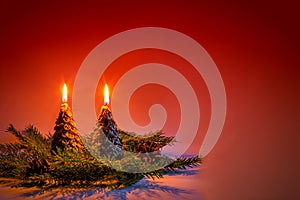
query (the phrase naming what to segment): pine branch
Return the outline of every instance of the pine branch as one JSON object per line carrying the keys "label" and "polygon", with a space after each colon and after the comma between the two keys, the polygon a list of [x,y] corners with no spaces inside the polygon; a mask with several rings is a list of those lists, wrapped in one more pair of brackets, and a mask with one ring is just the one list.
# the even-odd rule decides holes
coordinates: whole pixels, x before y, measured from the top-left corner
{"label": "pine branch", "polygon": [[21,151],[25,148],[25,146],[19,143],[8,143],[6,144],[0,144],[0,157],[11,156],[18,156]]}
{"label": "pine branch", "polygon": [[163,168],[168,171],[174,171],[174,169],[186,169],[186,167],[190,167],[191,168],[199,166],[202,162],[202,159],[200,157],[196,156],[197,157],[185,158],[177,158],[174,162],[169,165]]}
{"label": "pine branch", "polygon": [[186,169],[187,167],[191,168],[199,166],[202,162],[202,160],[200,157],[196,156],[197,157],[185,158],[177,158],[175,161],[168,165],[164,167],[157,170],[152,171],[147,173],[144,173],[144,177],[145,176],[152,179],[157,178],[162,178],[164,174],[167,174],[168,172],[175,171],[179,169]]}
{"label": "pine branch", "polygon": [[50,141],[50,137],[46,138],[34,127],[30,125],[21,133],[20,131],[16,130],[14,126],[11,123],[7,130],[9,132],[16,136],[20,143],[19,146],[22,146],[23,149],[26,149],[27,152],[33,155],[39,156],[44,158],[47,154],[48,148],[49,150]]}
{"label": "pine branch", "polygon": [[25,173],[26,169],[26,167],[28,164],[28,160],[29,156],[25,150],[24,152],[24,146],[18,143],[9,143],[7,144],[0,144],[0,176],[7,177],[23,177]]}
{"label": "pine branch", "polygon": [[26,137],[24,137],[24,141],[29,151],[30,151],[36,156],[40,158],[44,159],[48,157],[48,152],[51,147],[51,141],[49,137],[47,138],[42,135],[37,129],[31,125],[29,125],[23,132]]}
{"label": "pine branch", "polygon": [[[78,151],[75,149],[63,150],[58,146],[55,151],[51,154],[51,142],[53,139],[51,136],[45,137],[32,125],[26,127],[24,131],[17,131],[11,123],[7,130],[18,138],[18,142],[5,144],[0,144],[0,176],[5,177],[14,177],[23,180],[21,186],[37,186],[49,188],[58,186],[83,187],[91,187],[120,188],[128,186],[140,180],[144,177],[153,178],[160,178],[167,173],[175,170],[198,166],[202,161],[200,157],[186,158],[179,158],[175,160],[161,155],[159,150],[163,147],[173,142],[174,137],[170,137],[164,136],[162,131],[148,134],[149,135],[141,137],[135,134],[119,131],[120,137],[122,138],[123,148],[136,154],[114,164],[113,168],[106,165],[93,157],[89,152],[83,151]],[[115,170],[127,164],[132,169],[144,169],[148,173],[129,173]],[[139,157],[140,153],[143,157]]]}
{"label": "pine branch", "polygon": [[174,142],[174,137],[169,137],[162,135],[165,134],[161,131],[156,132],[147,134],[148,135],[140,136],[133,133],[129,133],[124,131],[119,131],[119,134],[122,140],[123,148],[128,151],[134,152],[138,152],[143,153],[157,151],[163,147]]}
{"label": "pine branch", "polygon": [[15,128],[11,123],[7,129],[7,132],[9,132],[15,136],[19,141],[23,141],[24,143],[24,136],[21,134],[22,133],[15,129]]}

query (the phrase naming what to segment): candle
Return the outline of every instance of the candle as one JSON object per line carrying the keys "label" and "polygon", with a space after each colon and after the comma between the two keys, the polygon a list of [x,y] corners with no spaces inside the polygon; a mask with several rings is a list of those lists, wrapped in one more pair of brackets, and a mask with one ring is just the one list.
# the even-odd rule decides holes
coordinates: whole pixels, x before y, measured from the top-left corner
{"label": "candle", "polygon": [[104,91],[104,105],[108,105],[109,103],[109,91],[108,86],[109,85],[105,84]]}
{"label": "candle", "polygon": [[68,97],[68,92],[66,83],[65,82],[63,86],[62,97],[62,101],[63,103],[67,103]]}
{"label": "candle", "polygon": [[98,123],[100,124],[100,128],[102,129],[104,133],[111,142],[115,145],[120,148],[122,148],[122,146],[121,139],[120,139],[118,131],[117,126],[113,118],[111,111],[108,106],[109,104],[109,91],[108,86],[109,85],[105,84],[104,91],[104,105],[102,105],[99,116],[98,117]]}
{"label": "candle", "polygon": [[86,150],[80,138],[79,134],[77,130],[75,121],[74,121],[71,109],[68,104],[67,102],[68,98],[68,92],[66,84],[63,85],[62,94],[62,102],[59,114],[54,127],[55,132],[53,136],[53,140],[51,146],[51,150],[55,152],[57,152],[57,148],[59,148],[63,151],[73,150],[78,151],[85,152]]}
{"label": "candle", "polygon": [[111,112],[108,106],[109,104],[109,91],[108,86],[106,83],[104,87],[104,93],[103,91],[104,97],[104,105],[102,105],[99,116],[98,117],[98,121],[100,124],[100,121],[103,122],[107,119],[112,120]]}
{"label": "candle", "polygon": [[71,116],[72,118],[72,113],[69,106],[67,102],[68,98],[68,91],[66,83],[64,83],[62,91],[62,98],[61,111],[66,112],[67,112],[68,116]]}

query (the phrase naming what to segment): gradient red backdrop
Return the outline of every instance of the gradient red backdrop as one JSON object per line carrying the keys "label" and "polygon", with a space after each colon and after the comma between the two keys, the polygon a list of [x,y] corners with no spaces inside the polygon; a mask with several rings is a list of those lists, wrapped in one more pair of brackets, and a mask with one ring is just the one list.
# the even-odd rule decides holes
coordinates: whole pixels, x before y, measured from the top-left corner
{"label": "gradient red backdrop", "polygon": [[[0,39],[0,124],[0,142],[7,142],[15,139],[4,131],[10,122],[20,129],[29,124],[35,124],[43,133],[52,132],[61,101],[61,87],[65,81],[71,90],[78,70],[83,60],[94,47],[107,38],[115,34],[132,28],[152,26],[173,29],[183,33],[197,40],[209,53],[217,65],[224,81],[227,95],[227,115],[223,132],[216,146],[205,159],[198,177],[198,182],[205,199],[295,199],[299,185],[299,124],[300,116],[299,101],[300,94],[299,79],[300,75],[299,60],[299,13],[297,4],[290,1],[279,2],[267,1],[251,1],[251,3],[231,2],[226,3],[201,1],[114,1],[104,0],[95,2],[85,1],[0,1],[0,20],[1,24]],[[202,137],[198,137],[194,142],[189,152],[196,152]],[[176,127],[177,122],[176,115],[172,123]],[[94,106],[99,108],[102,101]],[[141,54],[141,59],[148,59]],[[168,97],[173,98],[171,93]]]}

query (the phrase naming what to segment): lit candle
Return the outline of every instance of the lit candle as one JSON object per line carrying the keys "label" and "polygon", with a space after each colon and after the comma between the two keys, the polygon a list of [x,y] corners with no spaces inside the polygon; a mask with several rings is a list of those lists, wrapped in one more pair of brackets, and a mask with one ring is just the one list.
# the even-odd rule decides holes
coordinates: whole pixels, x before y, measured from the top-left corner
{"label": "lit candle", "polygon": [[64,83],[62,93],[62,101],[63,103],[67,103],[68,97],[68,92],[67,88],[66,83]]}
{"label": "lit candle", "polygon": [[100,114],[98,118],[98,120],[100,116],[103,115],[103,114],[108,112],[111,113],[111,112],[108,106],[109,104],[109,89],[107,84],[105,84],[104,89],[104,93],[103,91],[104,97],[104,105],[102,105],[101,109]]}
{"label": "lit candle", "polygon": [[76,126],[76,124],[73,118],[71,109],[68,104],[67,102],[68,98],[68,90],[66,84],[63,85],[62,94],[62,102],[59,114],[56,120],[55,126],[54,129],[55,131],[53,135],[53,139],[51,145],[51,149],[53,152],[57,152],[57,148],[59,148],[63,151],[73,150],[83,152],[87,151],[86,150],[81,140],[78,132]]}
{"label": "lit candle", "polygon": [[105,84],[104,91],[104,105],[108,105],[109,103],[109,91],[108,86],[109,85]]}
{"label": "lit candle", "polygon": [[[66,83],[64,83],[62,91],[62,100],[61,109],[62,111],[66,111],[70,109],[67,102],[68,98],[68,91]],[[71,112],[67,112],[71,115],[72,117],[72,113]]]}
{"label": "lit candle", "polygon": [[119,136],[117,126],[114,120],[113,119],[112,114],[108,106],[109,102],[109,91],[108,86],[109,85],[105,84],[104,91],[104,104],[101,108],[101,109],[100,113],[98,117],[98,122],[100,125],[100,126],[104,133],[114,145],[116,145],[120,148],[122,148],[121,140]]}

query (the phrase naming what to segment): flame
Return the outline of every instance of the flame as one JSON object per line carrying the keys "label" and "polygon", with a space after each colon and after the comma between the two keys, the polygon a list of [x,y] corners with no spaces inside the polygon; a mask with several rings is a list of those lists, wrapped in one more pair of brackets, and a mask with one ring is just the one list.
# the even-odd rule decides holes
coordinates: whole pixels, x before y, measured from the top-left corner
{"label": "flame", "polygon": [[64,83],[62,94],[62,102],[65,103],[67,102],[68,96],[68,90],[66,84]]}
{"label": "flame", "polygon": [[109,104],[109,91],[108,86],[109,85],[105,84],[104,91],[104,104],[107,105]]}

